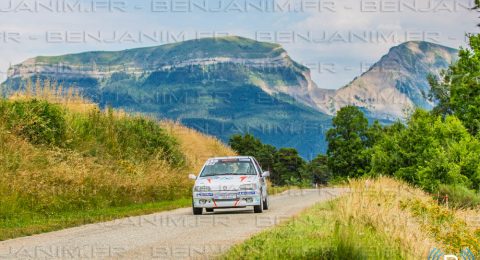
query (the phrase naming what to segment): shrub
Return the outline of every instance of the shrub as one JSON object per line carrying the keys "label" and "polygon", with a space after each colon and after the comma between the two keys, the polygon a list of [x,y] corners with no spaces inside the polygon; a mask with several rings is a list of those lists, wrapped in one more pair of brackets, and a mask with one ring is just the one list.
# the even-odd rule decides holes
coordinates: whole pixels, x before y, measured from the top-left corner
{"label": "shrub", "polygon": [[475,189],[480,186],[480,160],[478,156],[480,152],[480,141],[474,137],[470,135],[459,119],[454,116],[448,116],[444,119],[440,117],[434,116],[425,111],[417,110],[409,121],[406,129],[395,131],[387,135],[373,147],[372,168],[374,173],[395,176],[421,187],[430,192],[435,192],[440,184],[456,184]]}
{"label": "shrub", "polygon": [[443,196],[447,195],[449,200],[449,205],[450,205],[456,208],[474,208],[480,205],[480,194],[463,186],[457,185],[439,185],[439,195]]}
{"label": "shrub", "polygon": [[20,101],[10,102],[0,101],[0,115],[2,122],[6,125],[8,129],[23,137],[33,144],[39,144],[63,146],[65,139],[66,131],[65,112],[60,106],[48,103],[47,101],[32,100],[19,102]]}
{"label": "shrub", "polygon": [[86,154],[97,156],[110,157],[123,160],[136,161],[144,161],[154,157],[159,157],[164,159],[174,166],[184,166],[184,155],[180,152],[178,142],[164,130],[157,122],[140,117],[115,117],[110,109],[106,114],[98,110],[94,110],[87,114],[73,114],[69,121],[72,128],[69,138],[71,141],[69,145],[72,148]]}

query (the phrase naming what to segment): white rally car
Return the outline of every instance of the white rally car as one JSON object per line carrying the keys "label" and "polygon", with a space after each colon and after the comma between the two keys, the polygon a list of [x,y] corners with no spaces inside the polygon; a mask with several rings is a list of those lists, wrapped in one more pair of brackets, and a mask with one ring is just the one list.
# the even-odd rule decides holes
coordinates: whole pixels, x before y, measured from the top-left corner
{"label": "white rally car", "polygon": [[246,156],[237,156],[233,157],[221,157],[208,159],[201,171],[198,177],[192,174],[188,176],[196,181],[193,190],[193,201],[192,199],[193,214],[198,215],[202,214],[204,207],[207,212],[212,212],[217,208],[241,208],[249,206],[253,206],[255,213],[261,213],[268,208],[269,203],[268,198],[266,179],[270,174],[268,171],[263,172],[259,164],[255,158]]}

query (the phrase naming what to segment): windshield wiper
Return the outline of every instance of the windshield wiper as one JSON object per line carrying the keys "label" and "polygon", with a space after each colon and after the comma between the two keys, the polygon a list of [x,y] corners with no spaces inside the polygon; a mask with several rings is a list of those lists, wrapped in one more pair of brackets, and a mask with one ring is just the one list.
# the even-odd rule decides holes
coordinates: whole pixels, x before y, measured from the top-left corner
{"label": "windshield wiper", "polygon": [[230,175],[244,175],[244,174],[228,173],[221,173],[217,174],[211,174],[200,176],[203,177],[208,177],[215,176]]}

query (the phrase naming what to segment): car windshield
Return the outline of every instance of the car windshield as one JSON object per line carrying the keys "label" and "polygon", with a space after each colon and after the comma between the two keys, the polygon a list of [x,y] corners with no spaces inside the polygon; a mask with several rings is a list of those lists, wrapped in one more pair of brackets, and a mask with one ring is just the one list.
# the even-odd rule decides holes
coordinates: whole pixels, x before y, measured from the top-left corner
{"label": "car windshield", "polygon": [[235,159],[230,159],[220,160],[210,159],[206,164],[200,176],[203,177],[209,176],[226,175],[254,175],[256,174],[254,166],[250,159],[243,160]]}

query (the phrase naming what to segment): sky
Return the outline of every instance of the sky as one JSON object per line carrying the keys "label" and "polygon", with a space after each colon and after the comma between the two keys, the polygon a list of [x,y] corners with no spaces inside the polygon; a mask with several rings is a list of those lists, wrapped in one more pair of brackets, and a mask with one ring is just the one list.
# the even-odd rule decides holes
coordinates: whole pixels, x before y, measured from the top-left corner
{"label": "sky", "polygon": [[57,55],[97,50],[118,50],[171,43],[190,39],[230,35],[236,35],[281,44],[294,60],[310,68],[313,79],[320,88],[336,89],[343,86],[366,70],[388,52],[389,48],[407,41],[423,40],[456,48],[466,45],[466,34],[479,32],[476,26],[480,14],[470,10],[473,0],[314,0],[139,0],[135,1],[119,0],[1,0],[0,5],[0,80],[4,81],[9,64],[17,64],[31,57]]}

